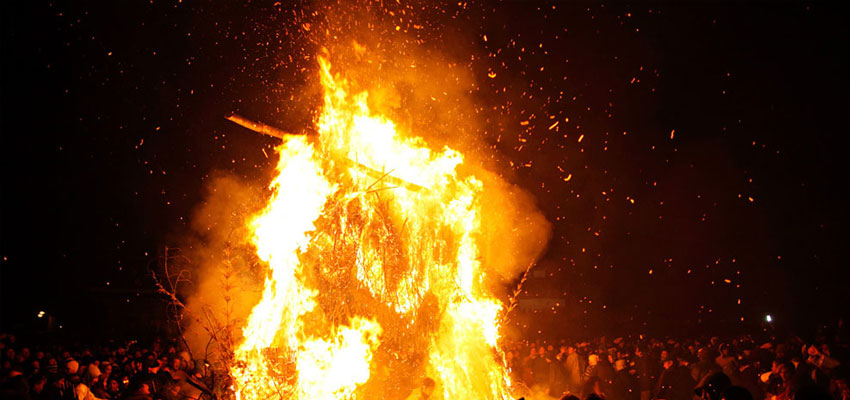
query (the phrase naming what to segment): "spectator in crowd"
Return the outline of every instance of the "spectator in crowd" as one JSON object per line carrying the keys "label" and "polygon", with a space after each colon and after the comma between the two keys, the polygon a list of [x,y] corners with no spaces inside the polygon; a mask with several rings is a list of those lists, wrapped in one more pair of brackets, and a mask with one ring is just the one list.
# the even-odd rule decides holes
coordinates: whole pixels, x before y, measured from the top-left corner
{"label": "spectator in crowd", "polygon": [[645,354],[642,347],[639,346],[635,348],[635,369],[637,377],[640,396],[640,400],[650,400],[656,375],[655,374],[656,369],[653,364],[648,355]]}
{"label": "spectator in crowd", "polygon": [[555,357],[555,358],[549,365],[550,370],[549,375],[549,380],[548,384],[549,390],[549,395],[553,397],[559,397],[566,392],[567,377],[565,364],[567,356],[567,350],[566,346],[561,346],[559,353]]}
{"label": "spectator in crowd", "polygon": [[581,377],[583,369],[581,363],[579,354],[577,352],[576,347],[571,345],[567,347],[567,356],[565,362],[565,371],[566,389],[569,393],[576,394],[581,394]]}
{"label": "spectator in crowd", "polygon": [[655,398],[661,400],[689,400],[693,395],[693,389],[695,386],[695,382],[686,367],[682,365],[680,361],[672,357],[663,360],[663,371],[660,375]]}
{"label": "spectator in crowd", "polygon": [[720,370],[719,365],[711,358],[711,353],[707,348],[703,347],[699,349],[697,354],[698,362],[694,364],[691,371],[692,379],[697,382],[701,381],[705,377]]}
{"label": "spectator in crowd", "polygon": [[624,359],[618,359],[615,363],[614,367],[615,371],[615,376],[613,384],[613,391],[614,395],[611,400],[639,400],[639,392],[635,378],[631,372],[627,369],[626,360]]}

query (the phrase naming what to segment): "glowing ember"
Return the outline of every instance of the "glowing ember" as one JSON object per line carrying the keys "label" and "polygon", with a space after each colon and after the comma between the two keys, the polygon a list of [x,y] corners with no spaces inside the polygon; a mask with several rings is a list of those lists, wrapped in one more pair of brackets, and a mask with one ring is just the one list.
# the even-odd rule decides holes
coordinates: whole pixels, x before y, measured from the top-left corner
{"label": "glowing ember", "polygon": [[436,381],[435,398],[508,399],[510,382],[499,347],[499,319],[504,306],[485,289],[480,240],[483,211],[481,206],[482,180],[458,171],[465,157],[449,147],[435,153],[419,138],[402,135],[391,120],[369,110],[367,93],[350,93],[348,81],[332,73],[330,63],[320,57],[321,79],[325,91],[323,109],[317,121],[319,137],[288,136],[277,149],[280,159],[271,187],[273,194],[267,206],[251,223],[258,256],[270,266],[262,298],[253,310],[243,332],[245,338],[236,350],[232,385],[237,399],[335,399],[363,397],[403,398],[427,376]]}

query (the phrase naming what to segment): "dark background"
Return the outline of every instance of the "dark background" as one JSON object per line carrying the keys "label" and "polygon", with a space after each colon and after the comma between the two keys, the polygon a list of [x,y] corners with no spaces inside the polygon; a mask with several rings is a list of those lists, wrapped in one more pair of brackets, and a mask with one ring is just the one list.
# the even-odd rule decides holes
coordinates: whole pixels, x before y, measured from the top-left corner
{"label": "dark background", "polygon": [[[572,336],[630,333],[673,334],[754,330],[769,312],[779,325],[805,334],[848,313],[846,176],[848,83],[846,10],[827,2],[692,3],[662,2],[609,3],[508,1],[445,5],[431,10],[434,32],[464,31],[455,44],[478,56],[463,61],[479,80],[471,95],[486,121],[485,142],[491,143],[508,178],[534,194],[554,229],[551,244],[524,286],[524,307],[514,323],[528,332]],[[35,1],[2,3],[2,85],[0,89],[0,198],[0,329],[24,331],[40,327],[37,312],[44,309],[67,333],[109,336],[147,335],[165,324],[165,304],[154,295],[149,270],[164,247],[179,241],[211,175],[222,170],[262,186],[273,164],[262,153],[275,143],[230,124],[221,117],[232,110],[289,129],[307,129],[315,104],[287,104],[288,93],[316,70],[312,63],[301,65],[296,56],[316,50],[303,47],[297,17],[320,7],[313,3],[105,2]]]}

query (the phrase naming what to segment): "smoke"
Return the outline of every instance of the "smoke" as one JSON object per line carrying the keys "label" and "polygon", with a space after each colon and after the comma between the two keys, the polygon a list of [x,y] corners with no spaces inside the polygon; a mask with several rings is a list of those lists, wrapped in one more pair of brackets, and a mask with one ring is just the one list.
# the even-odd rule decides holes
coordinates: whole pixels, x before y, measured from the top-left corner
{"label": "smoke", "polygon": [[205,188],[204,199],[194,212],[191,219],[191,232],[183,238],[182,252],[193,265],[193,288],[186,302],[184,335],[196,359],[202,358],[214,362],[226,362],[229,352],[252,308],[260,298],[266,269],[260,265],[252,246],[248,241],[251,236],[247,226],[249,218],[262,208],[266,198],[265,185],[257,182],[248,182],[226,172],[215,172]]}
{"label": "smoke", "polygon": [[503,283],[512,281],[535,262],[545,249],[551,234],[551,225],[537,207],[535,198],[531,194],[491,172],[480,170],[475,175],[484,181],[484,191],[480,200],[483,213],[481,235],[479,242],[483,264],[489,272],[495,272]]}

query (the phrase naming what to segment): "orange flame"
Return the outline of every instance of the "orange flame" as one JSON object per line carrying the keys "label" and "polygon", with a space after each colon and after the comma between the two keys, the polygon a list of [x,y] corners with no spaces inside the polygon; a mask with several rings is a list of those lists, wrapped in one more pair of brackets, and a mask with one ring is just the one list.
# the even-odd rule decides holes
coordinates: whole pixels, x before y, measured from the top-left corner
{"label": "orange flame", "polygon": [[[290,136],[277,148],[280,158],[269,204],[251,223],[258,256],[270,266],[261,301],[252,310],[231,370],[236,399],[342,399],[362,397],[371,386],[374,394],[389,390],[387,380],[379,377],[388,366],[379,364],[395,358],[414,376],[429,376],[437,382],[434,398],[508,399],[510,383],[499,348],[499,319],[504,306],[486,290],[479,246],[482,211],[480,199],[484,184],[474,176],[457,173],[465,158],[451,147],[433,152],[421,138],[403,136],[393,121],[369,109],[367,92],[350,94],[348,81],[331,73],[331,64],[320,57],[321,81],[325,90],[323,111],[317,119],[318,139],[313,141],[303,136]],[[396,391],[402,399],[419,383],[415,381]],[[400,337],[412,346],[399,345]]]}

